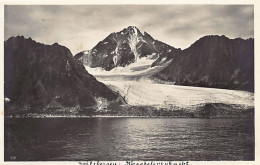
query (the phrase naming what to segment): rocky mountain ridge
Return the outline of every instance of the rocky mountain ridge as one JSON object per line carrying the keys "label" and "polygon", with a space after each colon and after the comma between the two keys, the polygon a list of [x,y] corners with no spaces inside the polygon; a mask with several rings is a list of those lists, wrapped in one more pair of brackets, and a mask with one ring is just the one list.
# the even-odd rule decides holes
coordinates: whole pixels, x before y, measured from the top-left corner
{"label": "rocky mountain ridge", "polygon": [[4,84],[5,110],[6,114],[19,111],[41,111],[47,109],[53,109],[53,110],[61,108],[73,108],[77,110],[88,111],[91,109],[97,109],[103,106],[107,106],[111,102],[116,102],[120,100],[120,96],[108,88],[102,83],[97,81],[96,78],[87,72],[82,64],[77,62],[73,57],[69,49],[56,43],[52,45],[46,45],[38,43],[30,38],[27,39],[22,36],[10,37],[4,44]]}
{"label": "rocky mountain ridge", "polygon": [[[82,61],[84,65],[88,66],[92,68],[100,67],[106,70],[110,70],[114,68],[119,66],[124,67],[139,60],[141,57],[146,57],[155,61],[152,65],[153,66],[159,65],[160,62],[164,63],[172,59],[174,55],[181,51],[181,50],[168,45],[155,39],[145,32],[141,32],[137,27],[133,26],[129,26],[121,31],[112,33],[105,38],[104,40],[99,42],[95,47],[88,51],[84,51],[79,53],[75,55],[75,59]],[[163,57],[165,59],[162,61]]]}
{"label": "rocky mountain ridge", "polygon": [[213,36],[206,36],[201,38],[179,54],[175,58],[169,65],[160,72],[154,75],[153,77],[161,80],[173,82],[178,85],[198,86],[203,87],[221,88],[230,89],[244,90],[252,92],[254,91],[254,39],[251,38],[246,40],[239,38],[234,39],[230,39],[225,36],[219,36],[215,35]]}

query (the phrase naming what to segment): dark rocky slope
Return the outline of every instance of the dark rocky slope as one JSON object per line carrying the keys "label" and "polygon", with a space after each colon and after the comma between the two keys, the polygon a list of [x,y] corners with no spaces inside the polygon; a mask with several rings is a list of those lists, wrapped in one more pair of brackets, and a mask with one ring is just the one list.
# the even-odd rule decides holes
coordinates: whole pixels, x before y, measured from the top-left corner
{"label": "dark rocky slope", "polygon": [[[160,65],[162,62],[166,62],[172,59],[176,53],[180,52],[181,50],[170,46],[155,39],[151,37],[148,33],[144,32],[143,33],[137,28],[133,26],[128,26],[130,27],[124,29],[120,32],[112,33],[103,40],[99,42],[96,46],[89,51],[80,52],[73,57],[80,61],[82,61],[84,65],[89,66],[93,68],[97,67],[101,67],[106,70],[110,70],[118,66],[125,66],[131,63],[135,62],[140,58],[144,57],[148,57],[151,59],[157,59],[152,66]],[[166,60],[159,62],[166,56]]]}
{"label": "dark rocky slope", "polygon": [[205,36],[200,39],[177,55],[170,65],[160,72],[154,75],[154,79],[173,82],[179,85],[197,86],[206,87],[233,89],[244,90],[254,92],[254,39],[249,39],[245,40],[240,38],[230,39],[224,36]]}
{"label": "dark rocky slope", "polygon": [[77,110],[86,110],[104,106],[112,101],[120,100],[118,95],[112,91],[103,84],[99,82],[91,75],[87,72],[82,64],[77,62],[73,57],[69,49],[56,43],[52,45],[46,45],[33,41],[31,38],[27,39],[22,36],[9,38],[4,44],[4,97],[6,97],[9,102],[5,102],[5,113],[8,113],[20,111],[38,111],[46,109],[51,109],[71,107],[76,107]]}

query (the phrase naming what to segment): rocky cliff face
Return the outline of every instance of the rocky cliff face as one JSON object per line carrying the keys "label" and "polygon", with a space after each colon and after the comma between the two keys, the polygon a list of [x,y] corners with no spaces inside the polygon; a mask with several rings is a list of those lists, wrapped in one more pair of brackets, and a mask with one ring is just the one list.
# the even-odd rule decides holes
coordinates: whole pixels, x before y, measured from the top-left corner
{"label": "rocky cliff face", "polygon": [[[94,48],[89,51],[81,52],[75,55],[74,58],[83,62],[83,64],[92,68],[101,67],[106,70],[110,70],[118,66],[122,66],[123,67],[130,64],[135,62],[139,59],[143,57],[148,57],[156,61],[151,65],[154,66],[158,65],[162,62],[167,62],[173,58],[175,54],[181,51],[180,49],[177,49],[170,46],[154,39],[146,32],[142,32],[134,26],[130,26],[117,33],[112,33],[108,36],[102,41],[97,44]],[[164,60],[162,61],[161,60],[164,58]]]}
{"label": "rocky cliff face", "polygon": [[224,36],[205,36],[200,39],[177,55],[170,65],[160,72],[153,76],[156,79],[174,82],[175,84],[182,85],[196,86],[207,87],[219,88],[234,89],[245,90],[253,92],[254,90],[254,39],[249,39],[245,40],[240,38],[230,39]]}
{"label": "rocky cliff face", "polygon": [[9,38],[4,44],[4,94],[6,102],[5,107],[6,113],[14,111],[31,110],[35,111],[40,110],[53,108],[76,107],[80,109],[96,108],[102,101],[109,102],[118,100],[119,96],[108,88],[103,84],[99,82],[91,75],[87,72],[82,64],[77,62],[73,57],[69,49],[56,43],[52,45],[46,45],[33,41],[31,38],[27,39],[22,36]]}

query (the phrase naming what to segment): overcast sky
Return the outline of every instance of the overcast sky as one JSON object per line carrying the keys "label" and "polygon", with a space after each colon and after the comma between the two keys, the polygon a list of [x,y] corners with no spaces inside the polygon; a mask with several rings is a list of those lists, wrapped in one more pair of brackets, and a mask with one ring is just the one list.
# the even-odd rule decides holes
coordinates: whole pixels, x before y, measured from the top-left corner
{"label": "overcast sky", "polygon": [[26,37],[31,37],[35,40],[47,44],[52,44],[56,42],[69,48],[74,54],[83,50],[89,50],[111,33],[119,31],[128,26],[135,26],[148,33],[156,39],[166,43],[177,48],[185,49],[202,36],[212,34],[225,35],[230,38],[237,38],[235,37],[247,38],[254,37],[254,9],[252,5],[243,6],[225,5],[88,5],[84,6],[5,6],[5,40],[12,36],[23,35]]}

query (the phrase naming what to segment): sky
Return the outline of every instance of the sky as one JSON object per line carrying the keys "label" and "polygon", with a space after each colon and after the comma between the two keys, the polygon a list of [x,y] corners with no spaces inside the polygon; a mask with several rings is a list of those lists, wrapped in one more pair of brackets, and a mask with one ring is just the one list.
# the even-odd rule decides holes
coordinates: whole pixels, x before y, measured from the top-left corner
{"label": "sky", "polygon": [[254,37],[254,9],[253,5],[83,5],[79,6],[75,5],[56,5],[52,6],[48,5],[7,5],[5,8],[4,36],[6,40],[12,36],[22,35],[26,37],[30,37],[34,40],[46,44],[52,44],[56,42],[69,48],[73,54],[93,48],[97,43],[107,37],[110,33],[120,31],[129,26],[135,26],[139,29],[148,33],[154,38],[170,45],[176,48],[184,49],[188,47],[198,39],[206,35],[225,35],[230,38],[235,38],[240,37],[245,39]]}

